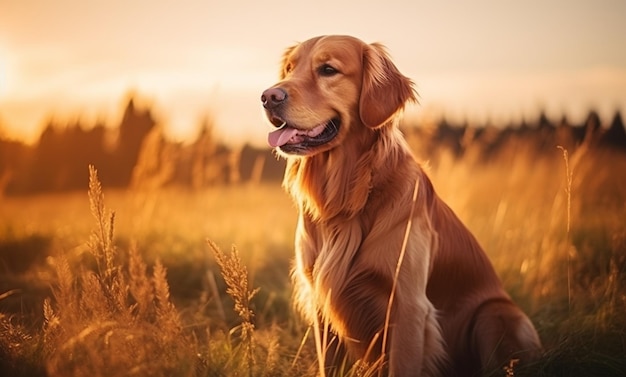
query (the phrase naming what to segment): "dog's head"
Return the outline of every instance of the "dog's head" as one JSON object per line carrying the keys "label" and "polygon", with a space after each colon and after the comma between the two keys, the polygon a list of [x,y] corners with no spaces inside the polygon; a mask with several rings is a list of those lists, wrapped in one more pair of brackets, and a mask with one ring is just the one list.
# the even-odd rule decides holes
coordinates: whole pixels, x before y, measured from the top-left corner
{"label": "dog's head", "polygon": [[269,144],[285,155],[309,156],[333,149],[345,142],[352,132],[370,132],[388,123],[397,112],[402,109],[407,101],[416,99],[411,81],[399,72],[388,56],[383,46],[376,44],[367,44],[356,38],[345,36],[324,36],[311,39],[287,49],[283,57],[279,82],[263,92],[261,99],[268,119],[276,129],[268,137]]}

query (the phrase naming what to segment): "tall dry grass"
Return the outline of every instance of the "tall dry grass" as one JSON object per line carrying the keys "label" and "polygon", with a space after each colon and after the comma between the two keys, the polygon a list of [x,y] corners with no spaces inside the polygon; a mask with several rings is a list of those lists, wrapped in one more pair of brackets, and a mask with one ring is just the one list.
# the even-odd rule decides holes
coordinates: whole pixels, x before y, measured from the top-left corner
{"label": "tall dry grass", "polygon": [[234,307],[236,312],[241,320],[241,323],[230,332],[240,332],[241,343],[243,350],[243,362],[242,367],[248,371],[248,375],[252,377],[255,364],[254,352],[255,346],[255,341],[254,336],[255,326],[253,321],[254,313],[250,306],[251,299],[258,293],[259,289],[250,289],[248,282],[248,274],[246,266],[242,264],[240,257],[235,247],[229,255],[223,253],[215,243],[209,241],[208,243],[214,254],[221,269],[222,275],[228,287],[226,292],[234,301]]}
{"label": "tall dry grass", "polygon": [[[105,208],[104,195],[94,169],[90,170],[89,206],[82,194],[29,198],[4,198],[2,205],[10,221],[3,226],[0,238],[30,247],[39,243],[27,242],[37,237],[51,238],[45,256],[23,271],[3,270],[0,307],[23,299],[32,285],[50,283],[51,293],[38,296],[42,325],[18,308],[0,315],[0,369],[16,376],[150,375],[213,376],[319,376],[321,358],[330,339],[316,339],[322,332],[308,329],[290,309],[288,275],[296,210],[278,186],[216,188],[207,191],[155,190],[142,197],[143,190],[129,193],[107,192],[107,204],[114,203],[115,213]],[[452,207],[484,246],[506,287],[535,322],[545,346],[544,357],[532,366],[513,365],[498,375],[533,376],[620,376],[626,368],[626,326],[622,318],[626,308],[626,183],[626,156],[595,149],[565,151],[557,149],[541,156],[522,143],[509,146],[491,160],[480,161],[471,149],[460,159],[444,152],[434,160],[429,172],[440,195]],[[337,376],[367,376],[377,374],[377,365],[346,365],[337,372]],[[217,244],[238,244],[230,254],[221,252]],[[329,325],[319,322],[318,331]],[[215,241],[206,246],[206,236]]]}
{"label": "tall dry grass", "polygon": [[[152,267],[148,267],[134,242],[126,252],[120,252],[115,241],[115,213],[106,209],[101,186],[94,168],[90,166],[89,199],[95,226],[87,245],[91,254],[93,269],[61,255],[52,259],[56,276],[51,297],[45,300],[43,310],[42,353],[46,374],[52,376],[215,376],[225,375],[274,376],[285,375],[279,362],[278,328],[273,326],[260,332],[256,331],[251,301],[258,291],[248,287],[248,272],[235,248],[231,254],[222,253],[215,243],[209,242],[227,286],[226,293],[234,302],[234,309],[240,319],[240,323],[224,330],[224,323],[184,324],[182,317],[188,314],[176,308],[171,299],[166,269],[158,259]],[[223,300],[216,288],[207,293],[215,300]],[[19,331],[19,327],[11,326],[12,331]]]}
{"label": "tall dry grass", "polygon": [[114,233],[115,215],[107,210],[104,204],[104,196],[94,168],[90,166],[89,187],[90,208],[96,224],[88,244],[96,268],[92,271],[81,265],[73,265],[65,256],[58,256],[53,259],[56,275],[56,283],[52,288],[52,297],[44,301],[43,354],[47,376],[121,376],[140,375],[163,376],[194,376],[196,360],[192,358],[195,340],[184,332],[179,313],[171,302],[165,268],[158,260],[150,274],[136,247],[131,247],[125,257],[115,247]]}

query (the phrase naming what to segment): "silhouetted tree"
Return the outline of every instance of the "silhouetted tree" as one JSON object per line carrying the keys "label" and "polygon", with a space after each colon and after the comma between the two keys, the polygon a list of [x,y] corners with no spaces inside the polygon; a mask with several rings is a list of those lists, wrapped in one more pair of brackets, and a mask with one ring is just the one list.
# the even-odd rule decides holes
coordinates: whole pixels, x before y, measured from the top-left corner
{"label": "silhouetted tree", "polygon": [[546,113],[542,110],[540,113],[535,125],[535,128],[541,132],[547,134],[553,130],[555,128],[553,123],[552,122],[548,117]]}
{"label": "silhouetted tree", "polygon": [[556,128],[549,118],[547,116],[544,111],[542,111],[537,122],[537,133],[533,138],[537,148],[537,153],[549,153],[555,149],[556,145],[555,138]]}
{"label": "silhouetted tree", "polygon": [[433,142],[434,142],[443,147],[448,148],[452,152],[454,157],[460,157],[463,151],[462,140],[463,136],[465,133],[465,128],[451,124],[443,117],[438,124],[437,130],[433,136]]}
{"label": "silhouetted tree", "polygon": [[156,124],[151,114],[150,110],[140,110],[136,108],[133,97],[128,103],[125,109],[122,120],[119,126],[119,133],[117,147],[115,156],[116,164],[116,168],[114,178],[114,184],[126,187],[130,183],[133,169],[137,162],[142,143],[148,134]]}
{"label": "silhouetted tree", "polygon": [[584,137],[583,142],[589,146],[595,146],[600,138],[601,127],[601,123],[599,115],[595,110],[591,110],[588,115],[584,124]]}
{"label": "silhouetted tree", "polygon": [[50,120],[42,132],[34,150],[34,155],[24,174],[20,176],[17,185],[21,191],[27,192],[56,191],[83,188],[87,179],[87,165],[92,164],[102,164],[106,159],[104,144],[105,127],[101,125],[87,130],[79,121],[63,128]]}
{"label": "silhouetted tree", "polygon": [[600,141],[602,145],[607,147],[626,150],[626,132],[622,118],[621,113],[617,111],[609,127],[603,135]]}
{"label": "silhouetted tree", "polygon": [[48,190],[55,190],[59,189],[59,176],[62,169],[64,149],[61,142],[62,137],[61,130],[50,120],[41,134],[38,142],[36,146],[34,158],[29,170],[24,189],[27,191],[32,191],[36,192]]}
{"label": "silhouetted tree", "polygon": [[556,128],[555,135],[555,144],[561,146],[569,151],[573,151],[580,142],[580,140],[576,140],[573,127],[569,123],[567,116],[563,115],[560,122]]}
{"label": "silhouetted tree", "polygon": [[61,143],[65,151],[63,155],[63,165],[64,167],[62,184],[61,188],[68,189],[79,189],[84,187],[85,182],[88,178],[88,167],[90,164],[97,166],[104,163],[106,158],[104,146],[104,127],[102,124],[87,130],[79,121],[74,124],[69,126],[65,131],[62,138]]}
{"label": "silhouetted tree", "polygon": [[[0,134],[0,194],[18,194],[55,190],[84,189],[87,178],[87,165],[92,164],[97,166],[104,186],[128,187],[134,177],[134,187],[159,187],[174,183],[199,189],[218,184],[257,183],[261,181],[279,181],[283,175],[286,161],[277,158],[269,148],[259,148],[249,145],[235,147],[221,143],[214,136],[212,123],[207,119],[202,123],[196,140],[188,145],[173,143],[158,128],[149,108],[139,110],[133,97],[127,101],[119,126],[110,130],[100,121],[93,128],[78,121],[64,125],[49,120],[35,145],[31,146],[8,140]],[[583,152],[599,147],[620,148],[626,150],[626,132],[620,111],[616,113],[607,129],[603,129],[598,113],[592,109],[582,125],[572,126],[565,115],[554,125],[543,110],[536,121],[528,124],[524,118],[518,128],[510,124],[505,127],[488,124],[480,127],[454,124],[442,117],[439,123],[421,127],[402,127],[408,141],[419,157],[435,164],[443,157],[442,150],[451,156],[471,159],[472,163],[484,163],[494,159],[507,158],[511,160],[522,154],[539,159],[548,154],[554,154],[556,145],[562,145],[572,153],[579,148]]]}
{"label": "silhouetted tree", "polygon": [[4,194],[9,194],[17,192],[21,189],[20,182],[30,160],[33,149],[25,144],[16,140],[11,140],[0,137],[0,197]]}

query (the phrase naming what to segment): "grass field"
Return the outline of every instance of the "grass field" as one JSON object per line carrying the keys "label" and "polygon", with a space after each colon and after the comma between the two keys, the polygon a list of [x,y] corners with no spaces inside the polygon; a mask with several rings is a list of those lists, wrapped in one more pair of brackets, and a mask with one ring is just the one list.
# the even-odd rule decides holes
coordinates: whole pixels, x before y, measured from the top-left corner
{"label": "grass field", "polygon": [[[203,192],[171,188],[151,191],[100,191],[94,174],[89,191],[61,194],[0,199],[0,375],[13,376],[315,376],[318,371],[313,338],[290,306],[289,272],[296,213],[291,201],[278,185],[217,187]],[[566,156],[557,149],[541,157],[516,149],[485,164],[469,156],[457,161],[444,152],[428,169],[438,192],[476,235],[492,260],[508,291],[532,318],[545,344],[544,356],[535,364],[508,371],[511,376],[623,376],[626,372],[626,157],[622,154],[588,150]],[[357,370],[345,370],[346,377],[360,375]]]}

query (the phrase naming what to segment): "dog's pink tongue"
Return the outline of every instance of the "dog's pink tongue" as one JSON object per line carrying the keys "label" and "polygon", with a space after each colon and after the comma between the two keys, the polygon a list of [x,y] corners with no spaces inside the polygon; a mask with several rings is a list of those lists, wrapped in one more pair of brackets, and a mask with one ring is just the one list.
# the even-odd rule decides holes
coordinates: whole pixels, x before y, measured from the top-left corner
{"label": "dog's pink tongue", "polygon": [[268,138],[268,142],[271,147],[279,147],[285,144],[294,136],[298,133],[297,129],[289,127],[284,127],[286,128],[279,129],[269,133]]}

